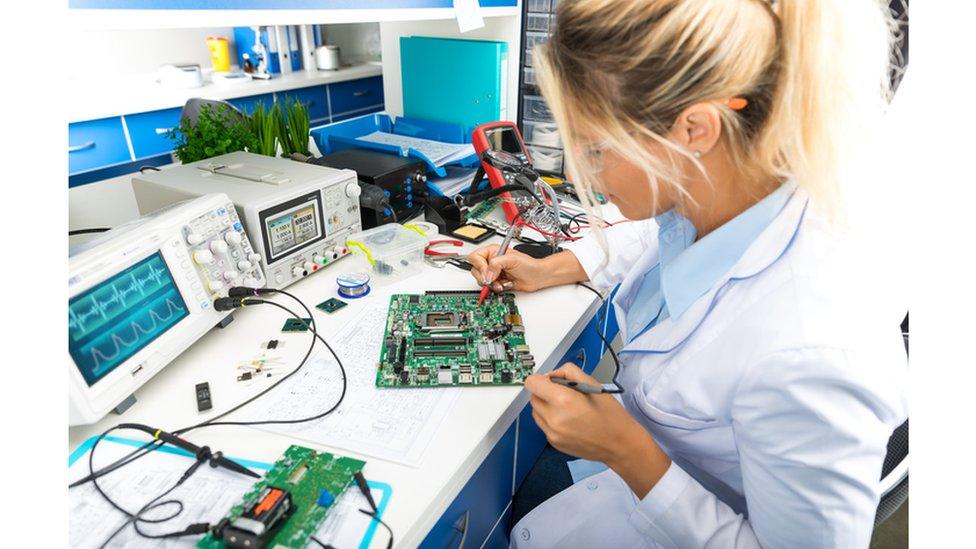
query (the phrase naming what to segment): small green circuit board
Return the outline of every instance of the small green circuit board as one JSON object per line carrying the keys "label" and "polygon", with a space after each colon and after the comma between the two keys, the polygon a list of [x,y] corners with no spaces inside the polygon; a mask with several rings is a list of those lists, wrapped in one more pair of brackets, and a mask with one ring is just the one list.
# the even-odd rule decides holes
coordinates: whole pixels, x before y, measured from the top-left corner
{"label": "small green circuit board", "polygon": [[496,208],[500,202],[500,199],[496,198],[492,198],[479,203],[472,207],[467,211],[465,219],[469,221],[472,220],[479,220]]}
{"label": "small green circuit board", "polygon": [[429,291],[423,295],[395,294],[391,298],[376,378],[376,387],[423,387],[485,385],[520,385],[533,371],[536,365],[524,338],[524,327],[512,293],[490,294],[481,306],[477,305],[479,291]]}
{"label": "small green circuit board", "polygon": [[331,298],[316,305],[316,308],[330,314],[335,312],[347,305],[347,303],[335,298]]}
{"label": "small green circuit board", "polygon": [[308,331],[308,327],[311,326],[312,318],[304,318],[300,320],[296,318],[287,318],[282,327],[282,332],[290,333],[291,332],[304,332]]}
{"label": "small green circuit board", "polygon": [[[318,530],[339,497],[353,482],[353,475],[361,471],[366,462],[318,451],[292,444],[263,478],[255,483],[238,504],[232,507],[221,524],[233,525],[234,521],[242,516],[246,509],[258,502],[269,489],[279,489],[289,492],[292,510],[283,522],[263,544],[268,547],[304,548]],[[197,543],[197,548],[218,549],[234,546],[227,538],[232,534],[228,527],[223,529],[224,539],[219,539],[210,532]],[[323,490],[327,490],[332,496],[328,505],[322,505],[320,499]]]}

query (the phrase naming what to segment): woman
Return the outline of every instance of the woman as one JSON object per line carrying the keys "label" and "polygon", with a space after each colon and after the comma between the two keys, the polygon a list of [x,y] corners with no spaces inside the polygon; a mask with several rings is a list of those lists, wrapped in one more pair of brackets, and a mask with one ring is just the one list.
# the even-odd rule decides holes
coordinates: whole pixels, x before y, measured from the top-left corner
{"label": "woman", "polygon": [[566,0],[560,3],[554,35],[535,55],[541,87],[564,137],[572,179],[583,196],[605,195],[632,222],[619,224],[567,246],[569,250],[538,260],[514,251],[497,258],[492,246],[470,255],[475,279],[494,288],[527,291],[585,281],[603,290],[620,284],[613,302],[622,332],[620,395],[585,395],[550,381],[553,376],[597,383],[572,364],[526,379],[534,417],[552,446],[568,454],[605,464],[607,469],[560,492],[517,521],[510,538],[516,547],[866,547],[870,541],[887,438],[907,414],[903,392],[907,365],[896,318],[885,318],[874,309],[868,252],[850,252],[839,209],[846,154],[856,155],[861,132],[884,105],[889,39],[882,5],[870,0],[664,0]]}

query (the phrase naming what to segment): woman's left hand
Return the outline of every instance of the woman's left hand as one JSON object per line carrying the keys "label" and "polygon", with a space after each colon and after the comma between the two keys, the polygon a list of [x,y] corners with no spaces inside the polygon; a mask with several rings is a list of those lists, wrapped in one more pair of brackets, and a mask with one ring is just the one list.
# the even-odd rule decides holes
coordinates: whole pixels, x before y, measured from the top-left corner
{"label": "woman's left hand", "polygon": [[550,378],[559,377],[600,386],[600,382],[588,375],[575,365],[568,363],[549,373],[532,375],[525,379],[525,387],[532,394],[531,401],[533,418],[546,435],[550,443],[562,452],[578,457],[610,464],[620,456],[649,441],[653,444],[650,435],[625,409],[611,394],[585,394],[552,382]]}

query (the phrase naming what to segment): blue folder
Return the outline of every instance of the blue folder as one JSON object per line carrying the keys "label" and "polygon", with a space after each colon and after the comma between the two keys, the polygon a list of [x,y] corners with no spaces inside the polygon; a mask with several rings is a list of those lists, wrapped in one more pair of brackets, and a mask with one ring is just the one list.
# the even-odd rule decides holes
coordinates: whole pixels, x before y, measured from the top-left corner
{"label": "blue folder", "polygon": [[409,36],[400,38],[401,73],[404,116],[458,124],[467,127],[473,127],[484,123],[508,119],[506,104],[508,61],[507,42]]}

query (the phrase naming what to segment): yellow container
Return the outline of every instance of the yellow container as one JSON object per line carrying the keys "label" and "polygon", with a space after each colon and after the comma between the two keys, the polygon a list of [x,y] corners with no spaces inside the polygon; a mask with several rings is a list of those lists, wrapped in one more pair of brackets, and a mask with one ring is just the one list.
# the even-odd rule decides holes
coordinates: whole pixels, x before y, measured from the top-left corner
{"label": "yellow container", "polygon": [[213,66],[214,72],[230,72],[230,58],[228,41],[226,37],[218,36],[211,36],[206,39],[207,45],[209,49]]}

